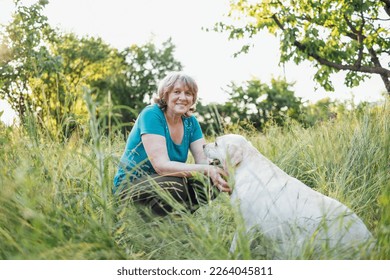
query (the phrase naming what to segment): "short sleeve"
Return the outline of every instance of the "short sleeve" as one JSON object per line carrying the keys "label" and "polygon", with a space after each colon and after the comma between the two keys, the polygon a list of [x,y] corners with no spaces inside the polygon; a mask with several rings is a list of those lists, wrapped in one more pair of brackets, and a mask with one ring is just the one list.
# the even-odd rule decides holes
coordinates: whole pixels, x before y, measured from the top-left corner
{"label": "short sleeve", "polygon": [[165,126],[164,117],[161,110],[157,107],[153,106],[151,106],[144,109],[139,116],[139,123],[140,135],[147,134],[155,134],[163,136],[165,136]]}
{"label": "short sleeve", "polygon": [[190,143],[191,143],[202,138],[203,138],[203,133],[199,123],[197,119],[193,116],[191,116],[192,128],[193,128],[190,139]]}

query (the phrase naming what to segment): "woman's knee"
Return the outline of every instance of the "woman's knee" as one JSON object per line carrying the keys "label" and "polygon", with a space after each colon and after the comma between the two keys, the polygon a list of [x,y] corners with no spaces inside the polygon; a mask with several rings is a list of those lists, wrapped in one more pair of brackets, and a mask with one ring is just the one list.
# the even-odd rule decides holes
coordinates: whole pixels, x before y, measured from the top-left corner
{"label": "woman's knee", "polygon": [[205,204],[212,200],[216,199],[220,192],[212,183],[211,180],[203,179],[190,178],[188,182],[189,188],[191,192],[192,193],[191,198],[196,200],[198,204]]}

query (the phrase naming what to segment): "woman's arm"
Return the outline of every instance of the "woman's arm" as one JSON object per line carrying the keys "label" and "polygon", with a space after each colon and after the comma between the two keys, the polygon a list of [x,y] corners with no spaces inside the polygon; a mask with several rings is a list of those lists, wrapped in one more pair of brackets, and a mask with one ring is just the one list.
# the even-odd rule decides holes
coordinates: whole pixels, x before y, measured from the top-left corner
{"label": "woman's arm", "polygon": [[208,164],[208,161],[206,156],[203,150],[203,145],[207,143],[206,142],[204,138],[201,138],[195,141],[190,144],[190,150],[194,158],[196,164]]}
{"label": "woman's arm", "polygon": [[[226,182],[222,177],[227,174],[221,169],[207,164],[207,159],[201,156],[199,147],[203,146],[202,142],[197,143],[193,151],[196,164],[191,164],[173,161],[170,160],[168,154],[166,147],[166,141],[164,136],[153,134],[145,134],[141,136],[144,147],[150,161],[153,167],[158,174],[163,176],[191,177],[193,172],[199,172],[208,175],[221,191],[231,192]],[[198,142],[199,140],[194,142]]]}

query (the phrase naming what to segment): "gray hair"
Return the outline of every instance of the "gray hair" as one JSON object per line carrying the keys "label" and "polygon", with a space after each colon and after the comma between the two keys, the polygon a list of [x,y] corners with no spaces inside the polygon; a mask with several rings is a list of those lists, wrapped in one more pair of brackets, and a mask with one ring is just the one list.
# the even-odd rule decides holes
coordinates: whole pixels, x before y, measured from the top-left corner
{"label": "gray hair", "polygon": [[153,100],[164,112],[168,106],[166,102],[169,93],[173,90],[174,86],[177,81],[183,82],[193,96],[193,104],[189,111],[184,116],[190,116],[195,110],[195,106],[197,99],[198,92],[198,88],[197,84],[193,78],[186,74],[182,72],[171,72],[164,78],[160,81],[157,92],[157,96]]}

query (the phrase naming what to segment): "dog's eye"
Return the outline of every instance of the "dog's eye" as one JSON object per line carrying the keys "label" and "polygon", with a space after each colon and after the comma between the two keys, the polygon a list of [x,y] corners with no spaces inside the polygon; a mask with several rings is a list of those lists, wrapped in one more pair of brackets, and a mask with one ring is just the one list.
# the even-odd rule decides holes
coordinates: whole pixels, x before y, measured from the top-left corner
{"label": "dog's eye", "polygon": [[218,145],[216,141],[215,143],[215,147],[218,147]]}

